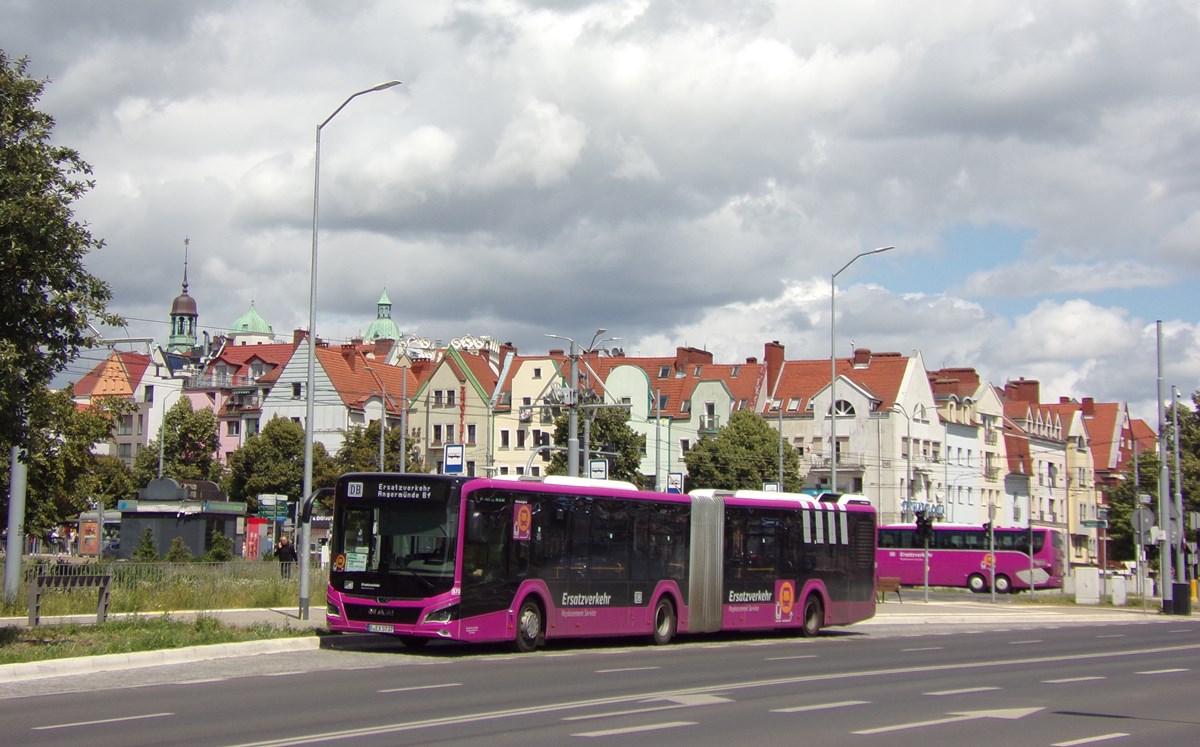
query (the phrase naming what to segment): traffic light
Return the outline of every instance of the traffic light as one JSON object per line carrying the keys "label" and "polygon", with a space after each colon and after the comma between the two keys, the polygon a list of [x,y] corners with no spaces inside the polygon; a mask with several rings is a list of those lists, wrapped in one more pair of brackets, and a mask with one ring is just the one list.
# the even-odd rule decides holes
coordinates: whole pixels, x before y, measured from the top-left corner
{"label": "traffic light", "polygon": [[992,522],[987,522],[983,524],[983,529],[986,533],[990,533],[992,530]]}
{"label": "traffic light", "polygon": [[916,513],[916,537],[923,543],[928,543],[932,538],[932,520],[925,511]]}

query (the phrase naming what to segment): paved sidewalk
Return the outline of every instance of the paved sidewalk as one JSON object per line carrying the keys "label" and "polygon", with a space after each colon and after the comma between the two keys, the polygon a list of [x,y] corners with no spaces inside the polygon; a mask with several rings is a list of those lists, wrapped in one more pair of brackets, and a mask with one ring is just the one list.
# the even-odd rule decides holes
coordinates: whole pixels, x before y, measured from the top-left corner
{"label": "paved sidewalk", "polygon": [[1005,601],[993,604],[987,601],[923,601],[917,591],[916,598],[900,602],[893,599],[876,605],[876,617],[854,626],[921,624],[934,624],[1025,623],[1048,624],[1072,622],[1129,622],[1143,620],[1188,619],[1184,616],[1177,617],[1162,615],[1157,604],[1148,604],[1145,610],[1140,606],[1112,607],[1047,603],[1043,604],[1014,603]]}

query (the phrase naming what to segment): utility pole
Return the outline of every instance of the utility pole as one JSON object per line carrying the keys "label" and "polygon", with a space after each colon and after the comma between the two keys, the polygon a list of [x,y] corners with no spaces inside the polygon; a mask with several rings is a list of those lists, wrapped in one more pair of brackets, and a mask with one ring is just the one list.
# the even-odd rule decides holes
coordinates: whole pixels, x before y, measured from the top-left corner
{"label": "utility pole", "polygon": [[1164,397],[1163,369],[1164,365],[1162,341],[1162,320],[1157,320],[1158,369],[1157,384],[1158,443],[1160,464],[1158,484],[1159,506],[1159,520],[1165,539],[1160,546],[1160,572],[1159,576],[1161,605],[1163,614],[1173,614],[1174,609],[1173,600],[1172,543],[1170,535],[1170,516],[1168,455],[1165,434]]}

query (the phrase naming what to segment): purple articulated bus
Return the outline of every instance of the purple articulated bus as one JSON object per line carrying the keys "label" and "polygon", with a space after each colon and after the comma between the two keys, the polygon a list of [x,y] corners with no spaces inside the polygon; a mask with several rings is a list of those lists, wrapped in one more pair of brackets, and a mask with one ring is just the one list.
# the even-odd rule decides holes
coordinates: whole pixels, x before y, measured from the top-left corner
{"label": "purple articulated bus", "polygon": [[[1062,588],[1066,564],[1066,548],[1062,532],[1047,528],[993,528],[994,539],[989,540],[988,530],[977,525],[934,524],[929,545],[928,583],[933,586],[964,587],[979,593],[991,590],[994,570],[995,591],[1004,593],[1029,589]],[[924,543],[918,538],[915,524],[898,524],[878,527],[877,573],[879,577],[899,578],[901,585],[924,585]]]}
{"label": "purple articulated bus", "polygon": [[875,511],[863,502],[776,493],[697,491],[689,495],[639,492],[627,483],[560,478],[509,480],[414,474],[353,473],[342,476],[335,487],[327,618],[331,631],[390,633],[416,648],[432,640],[514,643],[518,650],[530,652],[550,638],[640,636],[665,645],[677,634],[740,630],[790,629],[812,637],[825,626],[850,624],[874,616]]}

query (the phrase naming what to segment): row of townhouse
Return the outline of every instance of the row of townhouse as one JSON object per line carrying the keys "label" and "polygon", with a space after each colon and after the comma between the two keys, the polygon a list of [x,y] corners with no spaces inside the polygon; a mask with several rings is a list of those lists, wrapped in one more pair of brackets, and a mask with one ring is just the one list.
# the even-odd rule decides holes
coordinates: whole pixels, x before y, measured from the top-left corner
{"label": "row of townhouse", "polygon": [[380,340],[316,346],[314,421],[306,424],[308,346],[299,330],[290,343],[225,344],[201,371],[180,378],[165,356],[115,352],[74,388],[78,401],[106,395],[130,397],[139,410],[120,424],[111,448],[129,462],[157,436],[163,413],[181,396],[218,413],[222,462],[273,417],[285,417],[313,429],[314,440],[336,453],[348,429],[384,419],[388,428],[406,427],[408,440],[430,470],[441,471],[447,444],[463,444],[465,472],[474,475],[540,475],[549,456],[556,413],[578,401],[584,449],[589,414],[598,406],[627,408],[631,428],[646,438],[641,468],[647,484],[664,490],[670,473],[686,473],[686,453],[698,440],[716,434],[734,412],[745,409],[760,414],[799,455],[806,488],[865,494],[878,507],[883,522],[910,520],[916,510],[932,510],[943,522],[1056,527],[1068,534],[1072,564],[1095,565],[1100,559],[1103,532],[1092,525],[1103,516],[1105,489],[1119,481],[1136,448],[1153,448],[1154,433],[1145,423],[1131,419],[1124,404],[1068,400],[1042,404],[1039,382],[1021,379],[995,387],[968,367],[928,371],[918,351],[909,356],[859,349],[845,359],[787,360],[782,343],[767,342],[762,357],[734,364],[715,363],[709,351],[681,346],[668,357],[627,357],[620,351],[583,351],[575,360],[580,396],[572,396],[571,358],[563,349],[530,356],[488,338],[461,338],[448,345]]}

